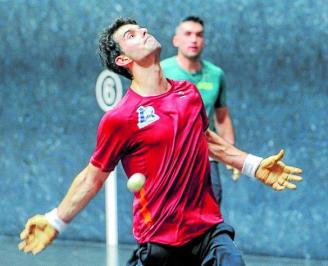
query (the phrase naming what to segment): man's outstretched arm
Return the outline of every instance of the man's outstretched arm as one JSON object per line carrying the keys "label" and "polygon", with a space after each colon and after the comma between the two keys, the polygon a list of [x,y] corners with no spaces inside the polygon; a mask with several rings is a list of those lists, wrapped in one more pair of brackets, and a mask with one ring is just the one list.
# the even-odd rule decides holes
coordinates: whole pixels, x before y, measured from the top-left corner
{"label": "man's outstretched arm", "polygon": [[86,168],[77,175],[64,198],[57,208],[44,215],[36,215],[28,220],[25,226],[25,228],[20,235],[22,242],[18,245],[19,249],[25,252],[32,252],[34,255],[40,252],[50,244],[65,227],[90,201],[102,187],[109,173],[103,172],[98,168],[90,164]]}
{"label": "man's outstretched arm", "polygon": [[302,177],[298,175],[302,174],[302,169],[286,165],[281,160],[285,152],[282,150],[277,154],[264,159],[244,152],[238,149],[229,143],[212,131],[208,129],[205,133],[205,135],[208,145],[210,156],[224,163],[232,166],[240,170],[244,174],[259,179],[260,181],[276,190],[282,190],[286,188],[291,189],[295,189],[296,185],[290,182],[302,181]]}

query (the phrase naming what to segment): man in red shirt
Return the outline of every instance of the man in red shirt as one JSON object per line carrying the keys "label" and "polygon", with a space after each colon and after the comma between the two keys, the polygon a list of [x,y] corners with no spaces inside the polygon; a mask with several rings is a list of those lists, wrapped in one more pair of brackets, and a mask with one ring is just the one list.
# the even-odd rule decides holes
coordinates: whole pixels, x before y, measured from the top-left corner
{"label": "man in red shirt", "polygon": [[137,172],[145,175],[146,181],[141,191],[135,193],[133,208],[133,233],[139,245],[127,265],[159,265],[178,266],[187,265],[244,265],[240,250],[233,244],[234,232],[232,227],[224,223],[219,207],[215,200],[211,185],[209,155],[216,159],[239,169],[243,174],[255,177],[277,190],[297,188],[289,181],[300,181],[301,169],[284,165],[280,160],[283,156],[283,151],[265,159],[241,151],[208,129],[208,122],[203,104],[197,89],[192,83],[185,81],[174,81],[165,79],[159,63],[161,46],[157,40],[132,19],[118,19],[102,33],[99,46],[102,59],[107,68],[132,79],[131,85],[123,99],[115,108],[104,115],[99,124],[96,147],[87,166],[75,179],[66,195],[57,208],[44,215],[36,215],[28,221],[21,235],[20,249],[35,254],[43,250],[88,203],[100,189],[108,175],[121,159],[127,177]]}

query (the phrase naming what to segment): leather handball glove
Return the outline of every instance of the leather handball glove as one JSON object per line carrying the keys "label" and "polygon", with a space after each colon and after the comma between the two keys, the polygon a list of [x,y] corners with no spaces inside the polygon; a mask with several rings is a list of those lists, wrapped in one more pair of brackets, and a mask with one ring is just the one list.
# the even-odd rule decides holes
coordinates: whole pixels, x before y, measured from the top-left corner
{"label": "leather handball glove", "polygon": [[18,248],[26,253],[30,252],[34,255],[40,252],[48,246],[56,237],[58,233],[56,229],[48,223],[48,221],[44,215],[36,215],[29,219],[25,225],[25,229],[21,232],[20,237],[22,241],[19,243]]}
{"label": "leather handball glove", "polygon": [[302,173],[302,169],[290,166],[284,164],[281,160],[284,155],[284,150],[282,150],[277,154],[269,157],[262,160],[258,168],[255,173],[256,178],[260,180],[260,181],[278,191],[286,189],[296,189],[296,185],[290,182],[297,182],[302,180],[301,176],[298,175]]}

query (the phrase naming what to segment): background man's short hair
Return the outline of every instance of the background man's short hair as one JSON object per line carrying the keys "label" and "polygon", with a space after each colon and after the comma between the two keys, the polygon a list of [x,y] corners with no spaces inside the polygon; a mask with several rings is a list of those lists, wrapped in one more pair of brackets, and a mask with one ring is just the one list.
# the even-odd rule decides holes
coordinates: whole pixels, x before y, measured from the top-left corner
{"label": "background man's short hair", "polygon": [[183,22],[191,21],[201,24],[203,26],[204,26],[204,22],[200,17],[196,16],[189,16],[185,18],[180,22]]}

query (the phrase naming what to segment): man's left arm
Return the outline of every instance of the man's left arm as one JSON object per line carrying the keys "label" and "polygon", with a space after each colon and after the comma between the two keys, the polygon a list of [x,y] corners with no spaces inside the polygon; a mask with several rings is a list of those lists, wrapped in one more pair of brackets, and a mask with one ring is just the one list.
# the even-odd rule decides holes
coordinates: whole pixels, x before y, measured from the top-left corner
{"label": "man's left arm", "polygon": [[281,161],[284,155],[284,151],[282,150],[277,154],[268,157],[264,159],[260,157],[252,155],[240,150],[209,129],[205,133],[205,137],[207,141],[209,151],[209,155],[213,158],[240,170],[242,174],[252,177],[256,177],[260,181],[276,190],[292,189],[296,189],[296,185],[290,182],[297,182],[302,180],[302,176],[298,176],[302,173],[302,169],[287,165]]}

